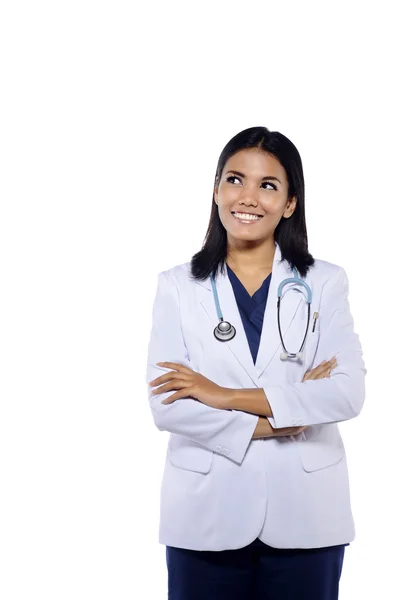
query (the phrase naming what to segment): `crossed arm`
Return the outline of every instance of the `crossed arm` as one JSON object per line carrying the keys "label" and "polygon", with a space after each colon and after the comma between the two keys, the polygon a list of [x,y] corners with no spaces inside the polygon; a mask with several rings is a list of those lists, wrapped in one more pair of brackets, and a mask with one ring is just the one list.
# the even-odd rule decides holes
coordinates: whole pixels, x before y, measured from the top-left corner
{"label": "crossed arm", "polygon": [[274,432],[266,417],[273,417],[272,411],[263,388],[249,389],[233,389],[220,386],[186,366],[176,363],[164,362],[157,365],[171,369],[168,373],[164,374],[149,382],[149,386],[157,386],[151,391],[152,397],[169,392],[174,392],[160,402],[167,405],[177,401],[192,398],[212,408],[220,410],[231,410],[244,411],[258,416],[255,429],[252,435],[252,439],[270,436]]}
{"label": "crossed arm", "polygon": [[[163,362],[156,365],[170,369],[168,373],[164,374],[149,382],[150,386],[154,387],[151,393],[154,396],[173,391],[171,395],[162,400],[161,404],[171,404],[179,400],[189,398],[195,399],[213,408],[224,410],[232,410],[243,411],[259,416],[258,420],[252,439],[263,437],[270,437],[282,435],[294,435],[302,431],[303,427],[282,428],[274,429],[265,417],[273,418],[272,410],[263,388],[237,389],[228,388],[220,386],[186,366],[177,363]],[[331,369],[337,365],[335,358],[328,362],[320,365],[306,374],[305,379],[317,379],[330,376]]]}
{"label": "crossed arm", "polygon": [[[333,377],[290,384],[268,385],[263,388],[235,390],[222,388],[194,371],[188,357],[181,330],[178,291],[171,272],[160,273],[153,309],[153,323],[148,351],[147,384],[155,386],[158,378],[170,374],[167,364],[179,365],[179,379],[184,382],[195,375],[202,392],[202,398],[195,398],[196,392],[181,388],[160,389],[155,395],[149,388],[149,399],[155,423],[158,428],[190,438],[206,448],[215,452],[222,448],[229,450],[228,456],[241,464],[250,441],[256,437],[264,437],[271,426],[280,429],[342,421],[356,416],[361,410],[364,400],[364,379],[366,371],[358,338],[354,332],[352,319],[347,299],[348,283],[344,269],[339,269],[336,277],[326,284],[326,290],[321,302],[321,334],[315,361],[316,365],[334,356],[338,358],[338,366]],[[213,402],[220,402],[219,406],[209,404],[211,396]],[[158,362],[167,358],[171,363]],[[185,366],[189,371],[182,373]],[[178,403],[177,395],[182,394]]]}

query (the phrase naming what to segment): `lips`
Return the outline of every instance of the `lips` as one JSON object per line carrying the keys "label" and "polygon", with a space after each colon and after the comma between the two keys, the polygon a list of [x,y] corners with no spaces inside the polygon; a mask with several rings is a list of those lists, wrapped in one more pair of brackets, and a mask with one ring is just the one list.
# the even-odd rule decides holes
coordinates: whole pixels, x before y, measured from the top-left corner
{"label": "lips", "polygon": [[261,217],[263,217],[264,216],[257,213],[246,212],[242,211],[231,211],[231,213],[233,216],[236,212],[236,214],[249,215]]}
{"label": "lips", "polygon": [[260,221],[263,217],[262,215],[259,215],[255,213],[247,213],[236,211],[232,211],[232,215],[235,220],[239,223],[243,224],[250,225],[254,224]]}

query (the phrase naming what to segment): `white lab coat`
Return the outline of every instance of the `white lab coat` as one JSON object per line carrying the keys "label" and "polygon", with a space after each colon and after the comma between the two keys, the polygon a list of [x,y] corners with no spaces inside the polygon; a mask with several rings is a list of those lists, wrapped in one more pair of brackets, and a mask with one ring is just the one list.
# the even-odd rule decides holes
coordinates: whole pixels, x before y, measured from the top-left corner
{"label": "white lab coat", "polygon": [[[264,388],[274,416],[270,421],[274,427],[309,426],[298,436],[251,440],[259,417],[242,411],[215,409],[188,397],[164,406],[161,401],[174,392],[152,396],[149,385],[149,399],[155,426],[170,433],[161,492],[161,507],[159,540],[161,544],[196,550],[220,550],[244,547],[258,537],[264,542],[276,548],[316,548],[351,542],[355,534],[350,502],[347,465],[344,447],[337,423],[356,417],[361,411],[365,396],[365,367],[358,335],[354,331],[348,300],[348,279],[343,267],[318,259],[305,279],[312,291],[311,319],[303,362],[280,359],[282,349],[276,319],[277,289],[281,280],[294,276],[287,262],[280,263],[281,251],[277,243],[257,360],[254,365],[232,287],[225,268],[224,275],[215,278],[223,317],[236,327],[236,337],[228,342],[220,342],[212,335],[218,319],[210,281],[196,282],[190,279],[190,262],[159,273],[148,353],[147,383],[168,370],[157,366],[156,362],[169,361],[183,363],[221,386],[233,388]],[[295,284],[285,285],[281,307],[281,328],[287,350],[294,352],[299,349],[305,332],[307,312],[303,294]],[[336,355],[338,364],[329,378],[302,382],[305,372]],[[314,311],[319,313],[314,333],[312,329]]]}

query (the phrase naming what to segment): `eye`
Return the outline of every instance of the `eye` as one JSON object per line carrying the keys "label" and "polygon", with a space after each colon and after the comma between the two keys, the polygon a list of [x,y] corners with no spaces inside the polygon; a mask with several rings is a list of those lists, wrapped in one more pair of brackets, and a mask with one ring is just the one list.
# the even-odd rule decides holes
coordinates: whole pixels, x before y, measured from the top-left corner
{"label": "eye", "polygon": [[[227,182],[234,183],[234,181],[236,178],[239,182],[240,180],[237,176],[231,175],[232,176],[228,176],[226,179]],[[272,183],[268,181],[266,181],[262,183],[262,186],[267,185],[272,186],[270,187],[274,190],[277,190],[277,187]],[[268,188],[265,188],[265,187],[262,189],[268,189]]]}
{"label": "eye", "polygon": [[[265,185],[264,184],[272,186],[272,189],[277,190],[277,188],[273,183],[266,181],[261,185]],[[264,189],[266,189],[265,187]]]}
{"label": "eye", "polygon": [[226,179],[226,181],[234,183],[230,180],[238,179],[240,181],[238,178],[238,177],[231,175],[230,177],[229,175]]}

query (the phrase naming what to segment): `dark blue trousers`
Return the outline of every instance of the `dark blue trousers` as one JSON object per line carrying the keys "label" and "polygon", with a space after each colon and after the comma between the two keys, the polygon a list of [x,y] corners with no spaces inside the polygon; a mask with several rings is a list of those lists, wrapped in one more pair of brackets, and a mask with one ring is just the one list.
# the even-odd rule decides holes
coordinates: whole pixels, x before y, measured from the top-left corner
{"label": "dark blue trousers", "polygon": [[166,546],[166,554],[168,573],[168,600],[337,600],[345,548],[345,545],[313,549],[275,549],[257,539],[249,545],[236,550],[214,551],[196,551]]}

